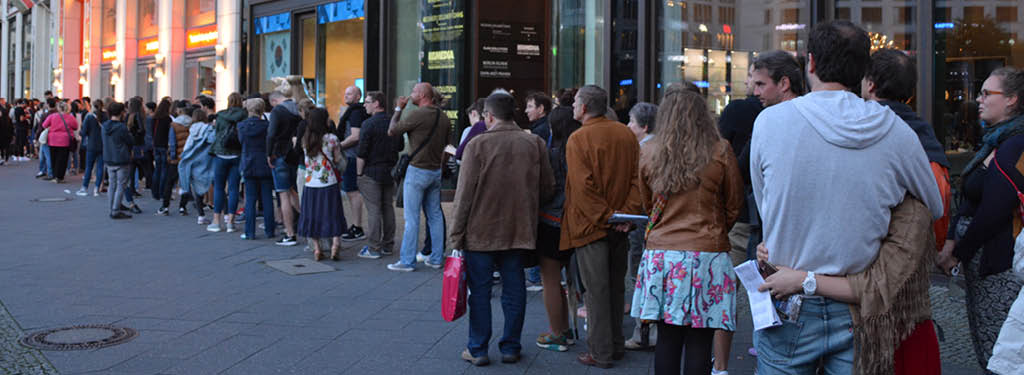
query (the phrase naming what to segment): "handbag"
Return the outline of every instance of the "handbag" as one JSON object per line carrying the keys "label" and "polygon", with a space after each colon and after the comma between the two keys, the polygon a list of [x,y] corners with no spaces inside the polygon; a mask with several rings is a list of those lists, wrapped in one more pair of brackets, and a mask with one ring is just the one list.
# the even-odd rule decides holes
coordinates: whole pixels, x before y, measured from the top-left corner
{"label": "handbag", "polygon": [[452,253],[446,259],[443,276],[442,311],[442,316],[444,320],[451,322],[456,320],[465,314],[467,306],[467,290],[466,275],[464,257],[460,250],[452,250]]}
{"label": "handbag", "polygon": [[47,145],[49,132],[50,128],[45,128],[40,134],[37,140],[38,144],[41,145]]}
{"label": "handbag", "polygon": [[439,121],[440,109],[437,109],[434,125],[431,129],[427,139],[411,154],[401,156],[393,169],[391,173],[392,177],[396,180],[402,180],[404,177],[410,164],[412,158],[416,156],[432,139],[436,131]]}

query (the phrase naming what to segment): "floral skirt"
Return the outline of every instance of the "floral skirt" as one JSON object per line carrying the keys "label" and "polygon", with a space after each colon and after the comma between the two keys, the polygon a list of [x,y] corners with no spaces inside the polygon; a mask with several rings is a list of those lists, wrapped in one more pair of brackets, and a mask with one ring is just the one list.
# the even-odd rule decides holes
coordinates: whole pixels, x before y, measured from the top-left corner
{"label": "floral skirt", "polygon": [[736,306],[737,280],[728,252],[710,252],[645,249],[638,269],[638,273],[632,303],[631,315],[642,320],[659,321],[668,324],[698,328],[710,328],[734,331],[736,327],[734,319]]}

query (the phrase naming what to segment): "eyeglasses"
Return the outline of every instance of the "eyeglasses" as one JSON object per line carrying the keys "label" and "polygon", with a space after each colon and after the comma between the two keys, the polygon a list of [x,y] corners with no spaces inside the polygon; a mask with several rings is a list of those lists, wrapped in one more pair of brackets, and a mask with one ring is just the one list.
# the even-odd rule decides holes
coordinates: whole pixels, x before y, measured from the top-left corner
{"label": "eyeglasses", "polygon": [[1004,93],[1001,91],[991,91],[986,89],[982,89],[979,94],[979,98],[983,98],[994,95],[1001,95]]}

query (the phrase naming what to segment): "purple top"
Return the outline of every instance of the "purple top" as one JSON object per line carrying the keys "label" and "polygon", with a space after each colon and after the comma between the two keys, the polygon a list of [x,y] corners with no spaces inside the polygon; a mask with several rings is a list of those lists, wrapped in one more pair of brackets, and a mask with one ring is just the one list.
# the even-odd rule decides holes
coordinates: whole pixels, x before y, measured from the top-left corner
{"label": "purple top", "polygon": [[456,153],[455,157],[457,160],[461,160],[464,150],[466,146],[471,139],[477,135],[484,133],[486,130],[486,126],[484,122],[480,121],[472,126],[466,138],[459,146]]}

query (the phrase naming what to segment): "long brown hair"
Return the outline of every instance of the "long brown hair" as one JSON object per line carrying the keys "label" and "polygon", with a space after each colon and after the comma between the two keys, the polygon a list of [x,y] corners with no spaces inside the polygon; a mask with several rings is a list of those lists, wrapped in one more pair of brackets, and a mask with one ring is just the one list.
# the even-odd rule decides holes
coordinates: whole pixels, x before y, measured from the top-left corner
{"label": "long brown hair", "polygon": [[650,186],[654,193],[667,195],[691,189],[700,185],[700,173],[713,157],[721,138],[708,110],[704,99],[699,95],[689,91],[677,91],[665,96],[660,104],[656,119],[657,131],[653,140],[653,152],[650,170],[657,172],[651,176]]}
{"label": "long brown hair", "polygon": [[[306,120],[306,127],[302,142],[306,155],[310,157],[314,157],[322,152],[322,144],[324,135],[328,132],[328,128],[327,123],[328,119],[328,115],[325,109],[317,107],[312,107],[308,112]],[[331,158],[331,155],[324,155],[325,158]]]}

